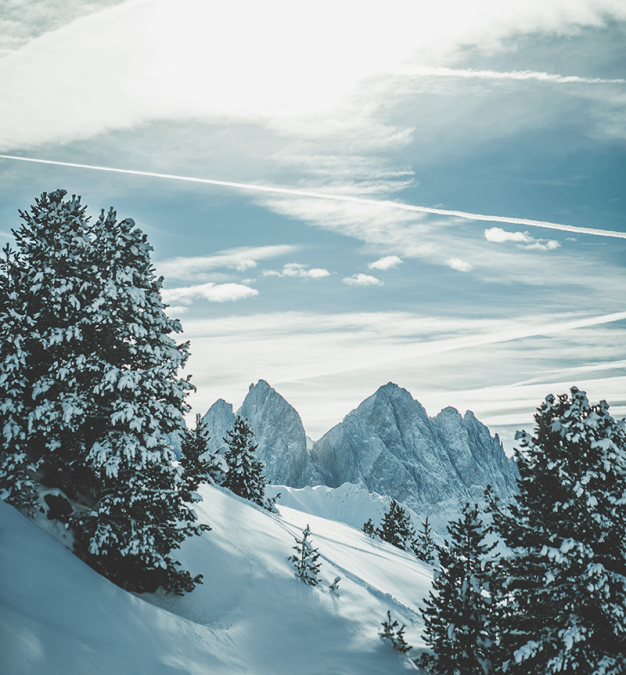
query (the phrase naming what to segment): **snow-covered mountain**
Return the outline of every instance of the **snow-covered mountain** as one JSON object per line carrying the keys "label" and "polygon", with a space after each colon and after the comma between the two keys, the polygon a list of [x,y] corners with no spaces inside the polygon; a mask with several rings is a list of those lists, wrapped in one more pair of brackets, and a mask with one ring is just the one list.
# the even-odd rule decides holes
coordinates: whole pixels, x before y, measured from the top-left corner
{"label": "snow-covered mountain", "polygon": [[383,386],[314,444],[311,455],[327,486],[337,487],[345,482],[366,486],[368,490],[393,497],[425,515],[458,512],[467,501],[482,503],[484,488],[490,483],[501,498],[508,500],[515,494],[517,473],[514,461],[506,456],[498,436],[492,437],[486,427],[469,411],[462,417],[454,408],[446,408],[434,418],[429,418],[421,404],[405,390],[391,383]]}
{"label": "snow-covered mountain", "polygon": [[[298,488],[319,485],[335,488],[348,483],[394,498],[422,515],[441,521],[439,529],[444,531],[447,518],[458,514],[467,501],[482,503],[484,489],[489,483],[503,500],[509,500],[516,491],[517,471],[513,460],[506,456],[498,436],[492,437],[487,427],[478,421],[470,410],[463,417],[453,408],[446,408],[432,419],[409,392],[392,383],[383,386],[315,443],[308,442],[300,417],[294,408],[265,381],[261,380],[256,385],[252,385],[238,413],[247,418],[254,432],[258,458],[266,463],[266,476],[272,483]],[[231,405],[219,399],[204,416],[213,437],[213,450],[223,446],[222,438],[236,419]]]}
{"label": "snow-covered mountain", "polygon": [[[0,672],[7,675],[112,675],[227,675],[250,673],[256,675],[373,675],[418,672],[408,659],[377,637],[387,612],[406,626],[406,640],[416,648],[423,647],[419,606],[430,589],[433,569],[406,552],[372,539],[350,527],[282,506],[276,516],[219,488],[202,485],[199,490],[204,500],[195,506],[200,522],[210,524],[212,530],[186,540],[175,554],[185,568],[204,575],[204,583],[183,597],[165,593],[133,595],[107,581],[13,508],[0,501]],[[298,581],[288,557],[307,523],[321,557],[320,586],[313,588]],[[328,588],[336,576],[341,577],[337,595]],[[46,521],[49,527],[64,533],[63,524]]]}
{"label": "snow-covered mountain", "polygon": [[236,415],[240,415],[247,419],[254,433],[255,442],[258,446],[256,453],[257,458],[265,463],[265,476],[271,483],[288,485],[298,488],[308,485],[321,483],[321,477],[313,465],[307,445],[307,438],[299,414],[289,403],[264,380],[260,380],[256,385],[251,385],[240,409],[234,414],[232,405],[220,399],[209,410],[204,417],[211,434],[210,450],[217,450],[226,446],[222,440],[233,427]]}

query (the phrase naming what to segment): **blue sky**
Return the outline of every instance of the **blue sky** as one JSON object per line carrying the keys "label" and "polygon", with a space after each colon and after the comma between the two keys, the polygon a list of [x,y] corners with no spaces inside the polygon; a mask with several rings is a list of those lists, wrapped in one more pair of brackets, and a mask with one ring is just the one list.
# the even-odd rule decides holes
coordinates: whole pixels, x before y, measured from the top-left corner
{"label": "blue sky", "polygon": [[[548,393],[560,394],[576,384],[594,400],[607,399],[617,416],[626,415],[626,48],[626,6],[622,0],[551,0],[443,2],[231,2],[143,0],[92,2],[8,2],[0,22],[0,154],[59,163],[55,165],[0,157],[0,241],[9,243],[19,215],[42,192],[62,188],[81,195],[93,214],[111,206],[147,231],[172,315],[180,318],[193,354],[187,367],[198,390],[189,401],[202,414],[220,396],[239,406],[250,384],[263,377],[296,407],[310,436],[316,439],[380,386],[391,380],[408,389],[433,416],[446,406],[472,411],[512,448],[515,429],[532,427],[532,413]],[[213,180],[222,184],[177,180],[171,176]],[[123,169],[134,173],[93,170],[83,166]]]}

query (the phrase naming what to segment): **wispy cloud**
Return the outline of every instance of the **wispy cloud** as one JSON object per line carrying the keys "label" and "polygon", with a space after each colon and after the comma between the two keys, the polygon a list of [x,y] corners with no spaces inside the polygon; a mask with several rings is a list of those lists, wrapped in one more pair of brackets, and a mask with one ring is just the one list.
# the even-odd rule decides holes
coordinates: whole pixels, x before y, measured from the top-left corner
{"label": "wispy cloud", "polygon": [[165,303],[180,302],[187,304],[191,303],[194,299],[203,298],[211,302],[231,302],[259,295],[259,291],[244,285],[235,283],[219,284],[215,284],[210,282],[200,285],[168,289],[163,289],[161,293]]}
{"label": "wispy cloud", "polygon": [[380,258],[376,261],[368,263],[368,269],[374,269],[384,271],[394,268],[403,263],[403,260],[399,257],[395,255],[391,255]]}
{"label": "wispy cloud", "polygon": [[388,200],[378,200],[353,196],[287,188],[266,186],[252,184],[159,173],[99,166],[22,157],[0,154],[0,159],[5,159],[34,162],[46,164],[134,175],[141,175],[166,179],[208,184],[260,192],[279,194],[341,202],[349,202],[371,206],[379,206],[419,213],[448,216],[478,221],[499,222],[538,227],[592,235],[626,239],[626,232],[581,227],[557,223],[505,216],[497,216],[460,211],[419,206]]}
{"label": "wispy cloud", "polygon": [[318,280],[330,276],[330,272],[328,270],[321,268],[313,268],[309,269],[307,266],[297,263],[289,263],[284,265],[282,272],[271,270],[264,270],[262,276],[293,277]]}
{"label": "wispy cloud", "polygon": [[[508,423],[501,416],[514,413],[532,423],[532,413],[552,387],[549,383],[563,382],[552,394],[590,379],[584,372],[567,372],[571,363],[581,362],[608,377],[620,372],[622,389],[595,387],[593,396],[603,398],[626,411],[624,398],[623,337],[616,322],[626,321],[626,312],[594,315],[582,314],[525,315],[507,319],[455,317],[431,317],[416,313],[394,311],[349,313],[284,312],[185,320],[185,339],[191,339],[195,349],[189,366],[199,391],[193,400],[198,412],[204,412],[217,398],[230,396],[231,402],[241,401],[251,381],[266,379],[298,409],[307,430],[317,438],[389,379],[405,387],[434,414],[446,405],[473,409],[483,421],[492,416],[496,425]],[[528,396],[515,384],[540,377],[544,378]],[[505,389],[475,395],[470,392],[505,384]],[[599,366],[600,359],[614,361],[611,367]],[[593,347],[603,343],[602,356],[598,357]],[[505,398],[506,406],[497,407]]]}
{"label": "wispy cloud", "polygon": [[212,256],[192,257],[177,257],[156,262],[155,264],[159,272],[169,279],[197,280],[203,273],[214,269],[227,268],[242,272],[256,267],[259,261],[290,254],[298,250],[300,246],[290,245],[272,245],[274,246],[251,247],[240,247],[222,251]]}
{"label": "wispy cloud", "polygon": [[367,274],[359,273],[349,277],[345,278],[341,281],[347,285],[354,286],[365,287],[373,285],[383,285],[384,282],[377,278]]}

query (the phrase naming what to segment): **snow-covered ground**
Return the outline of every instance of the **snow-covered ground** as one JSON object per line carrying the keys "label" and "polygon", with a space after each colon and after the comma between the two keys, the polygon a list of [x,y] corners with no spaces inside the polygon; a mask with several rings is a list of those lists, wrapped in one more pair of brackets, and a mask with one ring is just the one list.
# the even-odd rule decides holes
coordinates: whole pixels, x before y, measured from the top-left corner
{"label": "snow-covered ground", "polygon": [[[93,572],[51,536],[4,503],[0,502],[0,675],[222,675],[276,675],[298,673],[302,675],[387,675],[418,671],[411,662],[377,636],[387,612],[406,625],[406,640],[417,648],[421,647],[419,605],[431,586],[432,568],[390,545],[372,540],[351,526],[280,505],[280,515],[272,515],[220,488],[201,486],[204,501],[195,506],[201,521],[210,524],[212,531],[186,541],[177,558],[194,574],[203,573],[205,582],[185,597],[162,594],[135,596],[124,591]],[[321,555],[320,586],[314,589],[297,580],[287,559],[301,531],[309,523],[313,542]],[[327,588],[337,575],[341,577],[338,596]]]}

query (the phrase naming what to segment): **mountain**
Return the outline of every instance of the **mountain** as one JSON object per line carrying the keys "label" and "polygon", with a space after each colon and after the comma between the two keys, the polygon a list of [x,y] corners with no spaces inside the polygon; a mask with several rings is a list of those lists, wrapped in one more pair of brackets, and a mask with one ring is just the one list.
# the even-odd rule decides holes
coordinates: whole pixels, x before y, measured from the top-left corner
{"label": "mountain", "polygon": [[264,380],[260,380],[256,385],[251,385],[242,405],[235,415],[232,405],[220,399],[209,410],[204,417],[211,434],[210,450],[219,450],[225,446],[223,439],[227,431],[232,429],[237,414],[247,419],[254,433],[254,441],[258,446],[255,457],[265,463],[265,476],[271,483],[288,485],[298,488],[321,482],[321,476],[312,463],[307,444],[307,439],[300,416],[294,408]]}
{"label": "mountain", "polygon": [[[203,583],[182,598],[172,593],[130,594],[103,578],[42,529],[0,500],[0,672],[7,675],[112,675],[229,675],[249,672],[257,675],[324,674],[365,675],[416,673],[414,665],[377,637],[388,609],[400,623],[406,624],[406,640],[416,648],[410,655],[414,659],[423,645],[419,607],[430,588],[433,568],[391,545],[375,541],[351,527],[280,506],[281,515],[273,515],[223,489],[204,485],[198,490],[204,501],[194,505],[200,522],[210,524],[211,531],[184,541],[175,556],[185,568],[204,575]],[[296,578],[290,561],[295,539],[309,523],[313,544],[323,557],[318,588],[308,587]],[[42,520],[57,538],[66,532],[61,522]],[[328,589],[336,576],[341,577],[337,595]]]}
{"label": "mountain", "polygon": [[[429,516],[434,527],[444,532],[447,519],[456,516],[467,502],[484,503],[484,490],[489,483],[497,495],[507,502],[516,492],[517,471],[514,461],[506,456],[498,436],[491,436],[488,428],[469,411],[462,416],[453,407],[446,408],[431,419],[421,404],[406,390],[391,382],[383,386],[316,442],[307,439],[300,417],[295,409],[263,379],[255,385],[251,385],[238,414],[248,419],[258,444],[257,457],[266,463],[265,475],[272,484],[301,488],[318,485],[336,488],[347,483],[396,499],[423,516]],[[212,435],[211,449],[224,447],[222,438],[234,424],[235,414],[231,405],[220,399],[208,411],[205,418]]]}
{"label": "mountain", "polygon": [[462,417],[454,408],[446,408],[434,418],[429,418],[421,404],[412,398],[409,392],[390,382],[383,386],[316,442],[311,450],[311,457],[321,474],[325,485],[337,487],[346,482],[364,486],[370,491],[390,496],[425,515],[458,512],[467,501],[482,503],[484,487],[491,483],[496,494],[507,501],[515,494],[517,471],[513,460],[506,457],[498,436],[492,437],[487,428],[469,411]]}

